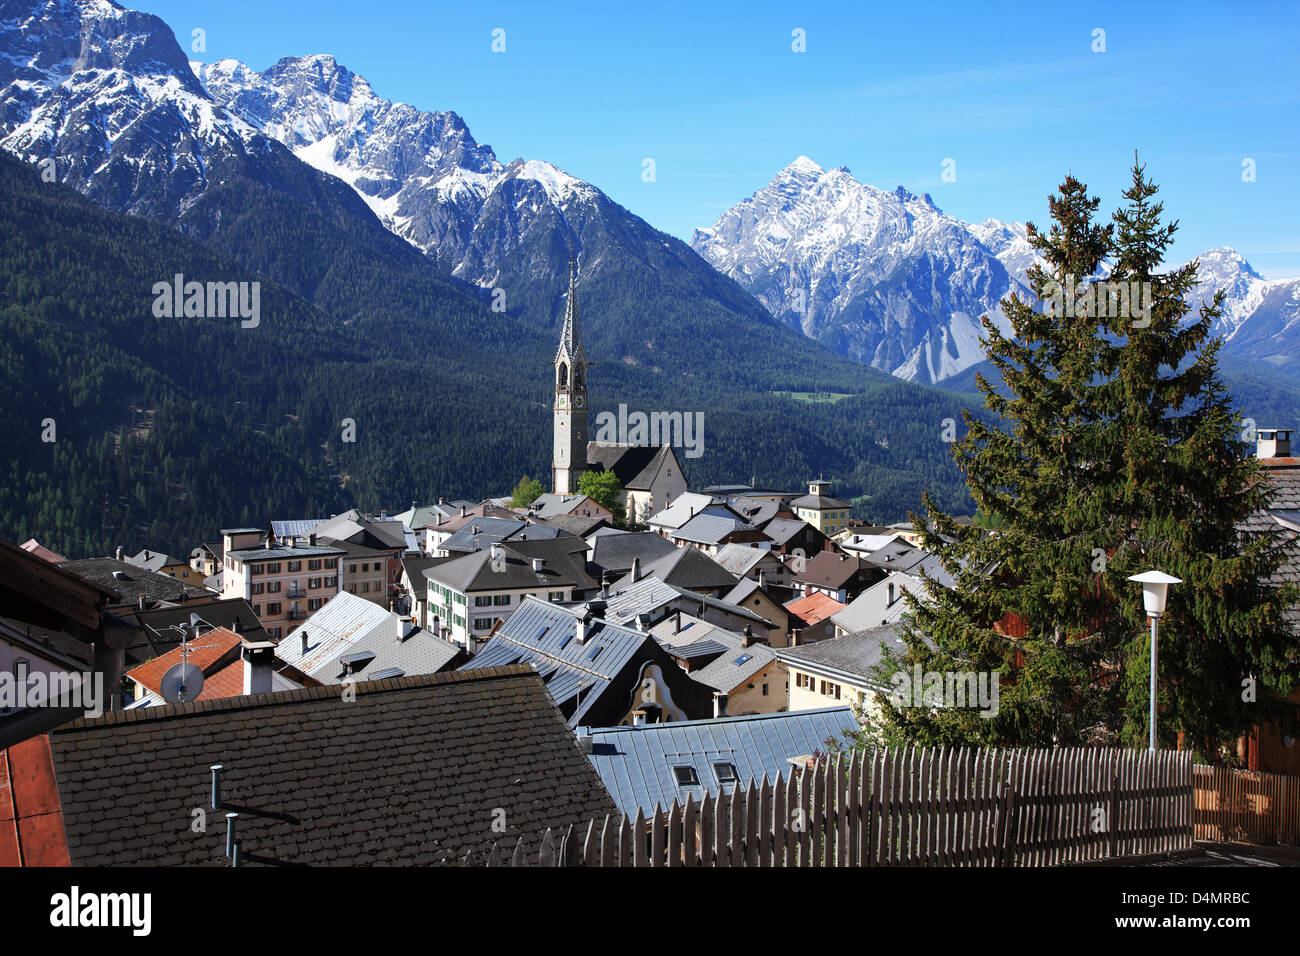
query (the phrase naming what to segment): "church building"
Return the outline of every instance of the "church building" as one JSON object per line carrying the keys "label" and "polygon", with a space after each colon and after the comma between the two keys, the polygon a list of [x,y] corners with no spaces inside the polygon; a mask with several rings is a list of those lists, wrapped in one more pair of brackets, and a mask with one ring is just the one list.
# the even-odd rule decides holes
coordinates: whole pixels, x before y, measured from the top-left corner
{"label": "church building", "polygon": [[675,452],[669,444],[661,447],[626,444],[602,444],[588,441],[588,364],[582,340],[577,297],[577,263],[572,253],[570,259],[570,279],[563,327],[555,361],[555,399],[553,409],[553,441],[552,492],[561,495],[577,493],[581,475],[587,471],[611,471],[617,476],[620,485],[619,502],[629,524],[641,524],[652,514],[667,507],[687,489],[686,480]]}

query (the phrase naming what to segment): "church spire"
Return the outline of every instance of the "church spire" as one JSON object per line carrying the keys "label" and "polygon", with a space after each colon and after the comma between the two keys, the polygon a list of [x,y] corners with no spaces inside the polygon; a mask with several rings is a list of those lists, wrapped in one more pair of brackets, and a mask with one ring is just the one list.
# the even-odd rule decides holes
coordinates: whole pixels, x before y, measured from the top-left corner
{"label": "church spire", "polygon": [[570,360],[584,356],[577,301],[577,262],[573,246],[571,245],[569,261],[570,269],[570,277],[565,316],[557,360],[566,357]]}

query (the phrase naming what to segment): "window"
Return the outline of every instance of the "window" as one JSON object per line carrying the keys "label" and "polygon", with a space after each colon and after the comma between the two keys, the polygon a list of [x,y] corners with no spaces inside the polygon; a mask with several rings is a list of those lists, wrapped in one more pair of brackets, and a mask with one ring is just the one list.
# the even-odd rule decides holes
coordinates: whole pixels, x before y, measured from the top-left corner
{"label": "window", "polygon": [[324,565],[326,569],[333,569],[337,568],[338,564],[338,558],[330,558],[325,560]]}
{"label": "window", "polygon": [[355,563],[348,566],[348,573],[353,574],[357,573],[357,566]]}
{"label": "window", "polygon": [[323,599],[319,598],[312,598],[307,601],[308,610],[313,612],[320,609],[323,605]]}
{"label": "window", "polygon": [[762,685],[762,696],[769,696],[769,684],[765,682]]}
{"label": "window", "polygon": [[260,603],[253,605],[253,609],[255,616],[260,617],[262,612]]}
{"label": "window", "polygon": [[298,572],[302,570],[302,560],[295,560],[287,562],[288,572]]}
{"label": "window", "polygon": [[273,639],[279,639],[281,635],[281,627],[269,627],[267,631],[268,636]]}
{"label": "window", "polygon": [[266,572],[269,574],[276,574],[281,572],[281,562],[273,562],[266,565]]}
{"label": "window", "polygon": [[325,587],[330,588],[337,588],[338,582],[337,576],[330,576],[325,578]]}
{"label": "window", "polygon": [[563,601],[565,596],[563,591],[554,591],[548,593],[548,600],[551,602],[559,602]]}
{"label": "window", "polygon": [[674,775],[678,786],[699,786],[698,776],[694,767],[689,765],[673,766]]}
{"label": "window", "polygon": [[363,582],[361,587],[362,593],[368,593],[370,590],[370,582]]}
{"label": "window", "polygon": [[587,656],[589,660],[594,661],[601,652],[603,650],[603,646],[596,646],[589,652]]}
{"label": "window", "polygon": [[260,575],[264,573],[264,566],[259,564],[257,565],[249,565],[249,571],[251,575]]}
{"label": "window", "polygon": [[739,666],[745,664],[752,659],[753,655],[747,654],[743,654],[735,659],[734,663]]}
{"label": "window", "polygon": [[308,561],[308,571],[320,570],[321,566],[321,562],[320,559],[312,559]]}
{"label": "window", "polygon": [[488,607],[493,605],[493,598],[490,596],[475,596],[475,607]]}
{"label": "window", "polygon": [[266,605],[268,615],[277,615],[281,613],[282,606],[280,602],[271,602]]}
{"label": "window", "polygon": [[473,628],[476,630],[486,630],[492,628],[493,620],[490,618],[476,618],[473,622]]}
{"label": "window", "polygon": [[251,594],[263,594],[265,591],[265,583],[261,582],[255,582],[251,584]]}
{"label": "window", "polygon": [[281,586],[282,582],[278,581],[271,581],[266,584],[266,589],[267,593],[279,593],[281,590]]}
{"label": "window", "polygon": [[734,765],[727,762],[720,762],[713,765],[714,771],[718,781],[721,784],[733,784],[738,782],[738,777]]}
{"label": "window", "polygon": [[507,595],[494,595],[492,603],[497,606],[506,606],[510,605],[512,599],[511,595],[505,594]]}

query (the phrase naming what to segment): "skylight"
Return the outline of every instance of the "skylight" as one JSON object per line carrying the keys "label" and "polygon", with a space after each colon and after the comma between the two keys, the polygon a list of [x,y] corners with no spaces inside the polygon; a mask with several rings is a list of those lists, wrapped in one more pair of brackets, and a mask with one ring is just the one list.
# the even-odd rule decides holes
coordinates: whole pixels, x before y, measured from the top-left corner
{"label": "skylight", "polygon": [[753,655],[748,654],[744,654],[734,660],[735,665],[742,665],[746,663],[752,659]]}
{"label": "skylight", "polygon": [[689,765],[673,766],[675,778],[678,786],[699,786],[698,776],[694,767]]}
{"label": "skylight", "polygon": [[738,782],[738,777],[735,766],[727,761],[713,764],[715,774],[720,784],[733,784]]}

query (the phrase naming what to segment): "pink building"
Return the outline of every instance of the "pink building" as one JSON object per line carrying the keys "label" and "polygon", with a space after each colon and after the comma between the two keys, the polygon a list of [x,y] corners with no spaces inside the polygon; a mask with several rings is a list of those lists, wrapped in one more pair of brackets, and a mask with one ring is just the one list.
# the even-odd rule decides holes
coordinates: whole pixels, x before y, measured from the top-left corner
{"label": "pink building", "polygon": [[257,528],[222,529],[224,548],[221,597],[245,597],[272,640],[278,640],[317,610],[340,590],[339,559],[345,553],[341,548],[317,546],[315,535],[309,535],[306,540],[276,542],[268,532]]}

